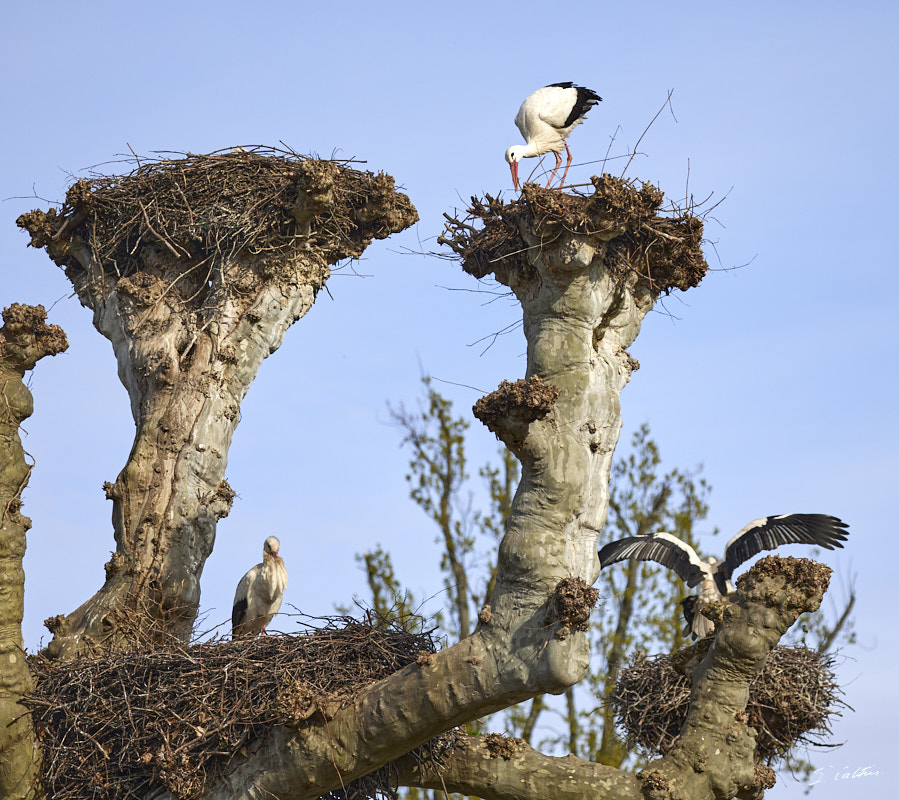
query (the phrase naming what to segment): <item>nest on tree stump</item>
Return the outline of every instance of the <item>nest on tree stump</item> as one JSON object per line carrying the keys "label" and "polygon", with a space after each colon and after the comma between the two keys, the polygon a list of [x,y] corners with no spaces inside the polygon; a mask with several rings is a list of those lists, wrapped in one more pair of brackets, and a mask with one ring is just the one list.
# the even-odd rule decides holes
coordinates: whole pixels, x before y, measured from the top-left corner
{"label": "nest on tree stump", "polygon": [[[831,746],[817,738],[831,735],[830,722],[846,706],[840,698],[842,694],[834,673],[834,657],[799,646],[778,646],[772,650],[762,670],[750,685],[745,721],[758,732],[756,754],[758,763],[778,762],[795,746]],[[615,713],[616,722],[625,730],[629,746],[638,746],[649,756],[665,755],[675,742],[686,719],[692,684],[683,666],[691,652],[700,659],[703,654],[695,649],[709,646],[710,639],[674,654],[651,657],[636,655],[622,671],[608,700]]]}
{"label": "nest on tree stump", "polygon": [[[308,629],[307,633],[188,645],[175,643],[153,651],[114,653],[101,658],[82,658],[61,664],[33,657],[28,660],[37,685],[33,695],[24,702],[31,707],[34,724],[44,752],[44,779],[47,795],[58,800],[142,797],[152,788],[165,787],[180,799],[198,796],[210,780],[226,771],[230,760],[246,753],[245,746],[277,724],[298,728],[316,714],[331,715],[367,686],[436,650],[431,632],[412,633],[388,622],[369,623],[341,617],[327,619],[322,627]],[[338,799],[396,797],[387,766],[323,797]],[[450,732],[413,751],[416,757],[436,764],[454,739]]]}
{"label": "nest on tree stump", "polygon": [[[655,294],[668,293],[674,289],[686,290],[697,285],[707,272],[708,266],[701,250],[703,223],[695,208],[662,208],[664,196],[661,190],[650,184],[606,175],[592,178],[593,193],[589,195],[545,189],[535,184],[524,184],[520,197],[510,202],[486,194],[484,200],[473,197],[466,215],[459,218],[446,215],[446,229],[438,241],[447,246],[461,259],[464,270],[479,279],[493,272],[505,286],[514,273],[531,278],[533,270],[530,260],[535,249],[549,247],[564,233],[581,235],[604,251],[603,261],[609,269],[646,286]],[[532,231],[541,239],[537,244],[528,243],[522,235],[522,228]]]}
{"label": "nest on tree stump", "polygon": [[74,238],[86,244],[95,261],[108,276],[126,277],[147,268],[143,249],[146,244],[185,264],[183,286],[176,289],[189,292],[209,281],[209,271],[216,262],[240,254],[262,256],[274,264],[296,250],[314,251],[328,264],[359,257],[373,238],[383,238],[416,222],[417,213],[406,195],[396,192],[393,178],[385,173],[374,174],[350,168],[351,161],[338,162],[304,157],[293,152],[269,147],[255,147],[249,150],[238,148],[206,154],[176,154],[176,158],[134,159],[135,168],[128,174],[108,176],[93,173],[70,186],[61,209],[22,214],[17,223],[31,233],[33,247],[46,247],[61,265],[79,272],[84,268],[63,246]]}

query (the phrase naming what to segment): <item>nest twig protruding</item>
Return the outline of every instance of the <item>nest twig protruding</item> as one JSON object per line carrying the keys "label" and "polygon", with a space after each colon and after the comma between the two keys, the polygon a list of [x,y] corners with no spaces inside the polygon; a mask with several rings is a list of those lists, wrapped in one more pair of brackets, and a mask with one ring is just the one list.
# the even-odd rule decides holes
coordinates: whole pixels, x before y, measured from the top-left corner
{"label": "nest twig protruding", "polygon": [[547,383],[537,374],[528,379],[514,382],[502,381],[497,390],[479,399],[473,406],[473,414],[493,432],[510,445],[526,436],[529,424],[535,420],[544,418],[550,411],[560,395],[560,388]]}

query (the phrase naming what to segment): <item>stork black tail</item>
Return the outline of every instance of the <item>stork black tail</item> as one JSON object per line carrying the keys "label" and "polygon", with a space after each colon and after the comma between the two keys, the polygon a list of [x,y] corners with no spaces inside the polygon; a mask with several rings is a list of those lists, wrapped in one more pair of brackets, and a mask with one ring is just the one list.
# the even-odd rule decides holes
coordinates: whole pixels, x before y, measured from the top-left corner
{"label": "stork black tail", "polygon": [[577,98],[573,107],[563,127],[568,127],[577,120],[582,119],[593,106],[602,99],[596,92],[588,88],[579,86],[571,82],[560,82],[549,85],[561,88],[574,88],[577,92]]}

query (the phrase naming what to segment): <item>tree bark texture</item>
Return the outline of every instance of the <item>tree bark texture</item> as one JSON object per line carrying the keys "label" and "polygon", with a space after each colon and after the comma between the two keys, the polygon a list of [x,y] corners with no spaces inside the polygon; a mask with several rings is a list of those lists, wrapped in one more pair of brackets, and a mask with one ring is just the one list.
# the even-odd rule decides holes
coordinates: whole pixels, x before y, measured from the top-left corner
{"label": "tree bark texture", "polygon": [[[327,162],[266,157],[244,152],[223,156],[197,157],[141,169],[114,184],[79,182],[70,189],[62,214],[35,211],[18,221],[66,272],[83,304],[92,310],[94,325],[112,344],[120,378],[130,397],[137,434],[127,463],[114,483],[107,483],[116,546],[103,587],[73,613],[48,621],[54,636],[48,655],[61,659],[96,648],[189,637],[199,605],[201,572],[214,543],[217,520],[228,514],[234,493],[225,480],[227,455],[243,399],[263,360],[279,347],[288,328],[308,311],[337,260],[358,256],[373,237],[381,238],[411,225],[417,217],[407,197],[395,192],[390,176],[364,174]],[[104,224],[130,202],[136,208],[133,221]],[[363,181],[368,193],[347,199],[353,182]],[[221,186],[211,197],[204,196],[205,186],[221,175]],[[207,222],[230,203],[229,217]],[[235,185],[245,187],[242,194],[225,195]]]}
{"label": "tree bark texture", "polygon": [[526,798],[553,800],[630,800],[640,797],[640,781],[635,775],[569,755],[562,757],[547,756],[532,748],[521,739],[490,736],[462,737],[448,759],[445,768],[438,772],[425,767],[407,756],[397,763],[398,781],[401,785],[415,786],[479,797],[485,800],[519,800]]}
{"label": "tree bark texture", "polygon": [[20,424],[33,413],[32,395],[23,382],[24,372],[33,369],[40,357],[62,353],[68,346],[65,334],[59,326],[47,325],[45,308],[14,304],[3,311],[3,325],[0,329],[0,797],[14,799],[39,797],[40,752],[27,708],[19,703],[20,699],[31,692],[33,684],[26,662],[21,629],[24,610],[24,572],[22,564],[26,549],[26,533],[32,522],[21,513],[21,494],[28,481],[31,467],[27,462],[18,431]]}

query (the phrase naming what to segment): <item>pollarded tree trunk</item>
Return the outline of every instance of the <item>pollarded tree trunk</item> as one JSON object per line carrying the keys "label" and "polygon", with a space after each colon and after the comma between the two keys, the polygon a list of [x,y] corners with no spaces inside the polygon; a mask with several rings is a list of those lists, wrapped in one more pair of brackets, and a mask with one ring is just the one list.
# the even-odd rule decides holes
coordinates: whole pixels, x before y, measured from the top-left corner
{"label": "pollarded tree trunk", "polygon": [[[463,268],[479,279],[490,273],[514,292],[522,306],[528,357],[526,381],[504,386],[477,404],[474,412],[522,461],[522,474],[499,555],[508,568],[499,572],[490,605],[492,613],[506,618],[513,610],[533,622],[522,627],[522,636],[535,636],[533,657],[545,660],[546,674],[557,674],[559,682],[547,691],[559,692],[582,677],[588,655],[586,637],[574,635],[576,643],[558,647],[559,632],[529,634],[535,620],[552,619],[559,594],[547,596],[546,588],[558,587],[561,581],[578,579],[591,586],[599,573],[595,539],[607,516],[609,473],[621,425],[619,396],[637,363],[626,352],[637,336],[643,319],[661,293],[697,285],[707,269],[700,248],[702,224],[694,216],[660,217],[661,192],[646,184],[639,190],[607,176],[594,180],[594,195],[586,198],[545,191],[528,184],[517,204],[477,206],[473,211],[486,225],[474,238],[452,222],[449,243],[463,259]],[[528,607],[522,607],[521,581],[535,584]],[[577,632],[580,621],[564,626]]]}
{"label": "pollarded tree trunk", "polygon": [[69,346],[65,334],[58,326],[47,325],[45,308],[14,304],[3,311],[3,325],[0,329],[0,622],[0,769],[0,797],[13,799],[38,797],[39,790],[40,755],[27,707],[18,702],[32,690],[32,679],[26,663],[21,628],[24,610],[24,574],[22,563],[26,548],[26,533],[32,522],[20,513],[22,492],[28,481],[31,467],[27,464],[18,431],[19,426],[33,411],[32,395],[23,382],[24,373],[34,368],[40,358],[62,352]]}
{"label": "pollarded tree trunk", "polygon": [[130,397],[137,435],[127,463],[115,482],[107,485],[116,544],[103,588],[74,612],[48,622],[55,636],[47,651],[59,659],[100,644],[115,647],[127,642],[188,638],[199,606],[201,570],[213,547],[217,520],[227,515],[234,494],[224,479],[227,456],[242,401],[263,360],[280,346],[287,329],[308,311],[337,261],[359,256],[374,237],[382,238],[411,224],[418,218],[407,197],[394,191],[392,178],[268,150],[260,152],[238,151],[142,165],[126,178],[97,178],[77,183],[70,189],[62,213],[35,211],[18,221],[59,265],[63,266],[82,303],[93,311],[95,327],[112,342],[120,378]]}

